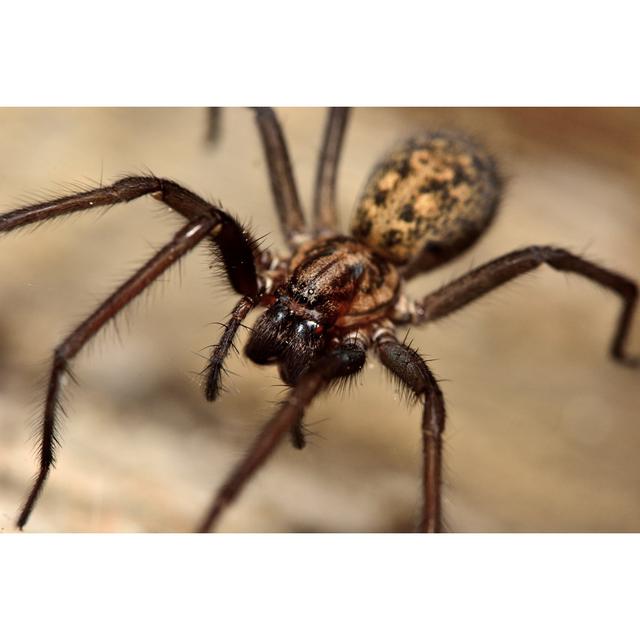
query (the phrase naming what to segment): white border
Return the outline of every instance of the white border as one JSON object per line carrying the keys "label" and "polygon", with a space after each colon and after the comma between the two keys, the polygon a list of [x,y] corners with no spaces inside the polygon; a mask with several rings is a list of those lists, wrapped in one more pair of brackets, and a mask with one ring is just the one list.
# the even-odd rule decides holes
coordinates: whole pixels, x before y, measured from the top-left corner
{"label": "white border", "polygon": [[3,637],[122,638],[320,638],[507,638],[638,638],[639,627],[637,612],[637,578],[640,573],[637,535],[210,535],[15,535],[2,536],[0,545],[3,580],[0,589]]}
{"label": "white border", "polygon": [[5,105],[240,105],[269,103],[289,106],[339,104],[395,106],[502,105],[639,105],[637,23],[631,3],[615,0],[579,3],[547,0],[532,2],[500,2],[496,0],[441,2],[323,0],[320,4],[277,0],[222,2],[141,2],[117,0],[101,3],[60,0],[48,4],[22,1],[3,6],[0,54],[3,63],[0,102]]}

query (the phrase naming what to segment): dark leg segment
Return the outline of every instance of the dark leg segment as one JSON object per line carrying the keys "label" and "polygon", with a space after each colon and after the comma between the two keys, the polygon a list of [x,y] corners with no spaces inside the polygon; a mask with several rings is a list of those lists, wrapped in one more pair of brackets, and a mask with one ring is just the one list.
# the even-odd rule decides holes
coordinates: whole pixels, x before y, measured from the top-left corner
{"label": "dark leg segment", "polygon": [[447,315],[472,302],[483,295],[514,278],[534,269],[544,263],[557,270],[577,273],[616,293],[622,298],[623,306],[610,347],[610,352],[613,358],[626,364],[637,364],[637,360],[630,359],[625,352],[625,346],[638,295],[638,288],[635,282],[620,274],[603,268],[591,262],[558,248],[547,246],[532,246],[506,255],[490,262],[457,279],[416,303],[416,311],[413,321],[416,325],[432,321]]}
{"label": "dark leg segment", "polygon": [[207,532],[212,528],[223,511],[238,495],[252,476],[264,463],[285,435],[301,422],[305,410],[315,397],[334,380],[355,374],[363,367],[366,357],[366,348],[358,341],[344,344],[317,360],[299,379],[277,412],[261,431],[243,460],[237,465],[218,492],[207,513],[198,528],[198,532]]}
{"label": "dark leg segment", "polygon": [[218,141],[220,137],[221,127],[221,113],[222,109],[219,107],[208,107],[206,110],[207,124],[206,137],[206,141],[208,144],[215,145]]}
{"label": "dark leg segment", "polygon": [[221,380],[221,376],[225,372],[224,361],[233,345],[233,341],[238,329],[250,311],[255,307],[255,303],[251,298],[243,297],[236,305],[232,311],[230,320],[226,325],[221,340],[214,348],[211,355],[209,364],[206,370],[207,374],[205,388],[205,395],[207,400],[212,401],[217,399],[222,389]]}
{"label": "dark leg segment", "polygon": [[217,223],[211,226],[211,239],[224,264],[226,273],[233,288],[242,295],[253,297],[257,295],[258,285],[255,265],[258,253],[256,243],[242,226],[230,215],[223,210],[212,205],[175,182],[150,176],[124,178],[111,185],[25,207],[0,216],[0,233],[8,232],[19,227],[92,208],[108,206],[130,201],[150,193],[190,221],[200,221],[205,217]]}
{"label": "dark leg segment", "polygon": [[337,226],[336,179],[342,145],[349,115],[349,109],[344,107],[336,107],[329,110],[322,148],[319,158],[314,195],[314,207],[313,212],[315,229],[319,234],[336,232]]}
{"label": "dark leg segment", "polygon": [[217,223],[212,218],[204,218],[190,222],[176,234],[173,239],[160,250],[142,267],[110,296],[55,349],[45,404],[40,445],[40,468],[33,487],[19,516],[17,526],[22,529],[27,521],[55,459],[57,413],[60,408],[60,391],[63,377],[69,374],[68,367],[70,360],[74,358],[86,343],[110,320],[172,265],[211,233]]}
{"label": "dark leg segment", "polygon": [[382,362],[402,384],[406,385],[414,396],[423,400],[424,404],[422,423],[423,449],[423,505],[421,518],[418,527],[419,532],[436,533],[441,531],[441,498],[442,436],[445,425],[445,409],[443,396],[435,378],[420,355],[408,346],[400,343],[391,334],[386,334],[376,342],[379,357]]}
{"label": "dark leg segment", "polygon": [[289,245],[295,244],[295,236],[305,233],[306,227],[294,177],[283,133],[275,113],[271,108],[254,108],[268,166],[272,192],[283,233]]}
{"label": "dark leg segment", "polygon": [[290,439],[292,446],[296,449],[301,450],[306,447],[306,436],[304,426],[301,420],[293,426],[290,430]]}

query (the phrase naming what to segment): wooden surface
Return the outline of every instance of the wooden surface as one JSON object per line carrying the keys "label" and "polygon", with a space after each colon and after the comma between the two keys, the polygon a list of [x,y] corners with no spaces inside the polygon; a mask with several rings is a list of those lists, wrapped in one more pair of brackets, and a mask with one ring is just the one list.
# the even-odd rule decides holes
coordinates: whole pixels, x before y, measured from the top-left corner
{"label": "wooden surface", "polygon": [[[614,296],[583,280],[544,267],[433,326],[411,331],[443,384],[449,415],[446,438],[446,520],[453,531],[640,531],[640,372],[615,366],[605,355],[620,304]],[[205,346],[217,342],[219,327],[234,299],[209,269],[210,255],[201,248],[139,302],[74,362],[80,386],[69,389],[59,460],[28,527],[29,531],[187,531],[194,525],[213,492],[272,411],[282,391],[273,368],[261,368],[233,356],[229,392],[214,405],[205,403],[195,373],[204,367]],[[451,265],[416,279],[409,290],[424,293],[477,264],[531,243],[560,245],[640,280],[640,110],[418,109],[357,109],[353,114],[339,177],[339,205],[345,227],[370,169],[389,146],[414,132],[443,125],[471,130],[494,150],[509,181],[500,216],[485,238]],[[148,197],[100,215],[93,212],[0,238],[0,529],[9,531],[36,467],[31,436],[36,426],[50,351],[68,331],[175,230],[179,223]],[[0,109],[0,210],[83,185],[148,170],[183,183],[204,196],[218,199],[275,247],[281,246],[259,141],[249,112],[225,109],[220,143],[215,149],[204,145],[205,113],[197,109]],[[309,427],[317,434],[303,453],[284,445],[221,522],[223,531],[404,531],[412,528],[419,504],[419,409],[404,407],[373,355],[357,387],[343,397],[322,397],[309,412]],[[324,115],[321,109],[282,109],[282,116],[304,202],[308,206]],[[640,355],[640,318],[634,320],[630,349]]]}

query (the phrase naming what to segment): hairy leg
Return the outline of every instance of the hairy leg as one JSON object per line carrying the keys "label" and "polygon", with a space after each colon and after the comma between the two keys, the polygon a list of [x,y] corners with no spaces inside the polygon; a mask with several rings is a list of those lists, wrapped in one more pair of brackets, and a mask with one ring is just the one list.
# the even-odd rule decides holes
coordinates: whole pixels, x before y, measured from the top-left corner
{"label": "hairy leg", "polygon": [[324,135],[323,143],[319,158],[315,184],[313,218],[315,231],[319,234],[331,234],[337,231],[336,185],[337,173],[344,137],[349,115],[349,108],[335,107],[329,110]]}
{"label": "hairy leg", "polygon": [[423,506],[418,531],[428,533],[441,532],[441,500],[442,436],[445,425],[445,409],[443,396],[436,380],[421,356],[415,350],[400,342],[390,333],[385,333],[376,340],[376,347],[380,360],[392,373],[401,384],[405,385],[415,398],[423,400],[424,405],[421,428],[423,440]]}
{"label": "hairy leg", "polygon": [[360,342],[350,341],[321,357],[304,373],[293,387],[277,412],[262,429],[246,455],[232,471],[216,495],[209,509],[198,528],[198,532],[206,532],[212,529],[225,508],[236,499],[238,495],[255,473],[266,461],[286,434],[301,423],[306,408],[318,394],[334,380],[355,374],[363,367],[366,357],[366,349]]}
{"label": "hairy leg", "polygon": [[616,293],[621,297],[623,305],[610,346],[610,353],[613,358],[625,364],[637,365],[639,360],[629,358],[625,351],[625,347],[638,296],[638,288],[635,282],[622,275],[604,268],[562,249],[549,246],[533,246],[505,255],[473,270],[436,291],[415,304],[415,309],[409,312],[404,320],[418,325],[436,320],[457,310],[512,279],[534,269],[542,264],[547,264],[556,270],[577,273]]}
{"label": "hairy leg", "polygon": [[292,446],[296,449],[301,450],[306,447],[306,435],[304,426],[302,420],[291,427],[290,432],[290,439]]}
{"label": "hairy leg", "polygon": [[175,235],[173,239],[162,248],[143,266],[139,269],[93,312],[90,316],[74,329],[68,337],[54,350],[53,361],[46,396],[39,449],[40,455],[39,471],[29,495],[18,517],[17,526],[22,529],[26,524],[45,482],[51,467],[55,464],[55,450],[58,440],[56,431],[58,414],[60,410],[60,393],[64,375],[70,375],[69,363],[101,328],[136,297],[149,286],[165,271],[210,234],[218,223],[210,218],[202,218],[198,220],[192,220]]}
{"label": "hairy leg", "polygon": [[151,176],[133,176],[119,180],[111,185],[82,192],[25,207],[0,215],[0,233],[5,233],[20,227],[88,209],[128,202],[148,194],[163,202],[189,221],[199,221],[204,218],[213,222],[209,236],[224,265],[227,277],[235,291],[242,295],[254,297],[259,293],[259,284],[255,267],[260,255],[256,242],[244,228],[227,212],[212,205],[187,189],[172,181]]}
{"label": "hairy leg", "polygon": [[284,136],[276,115],[272,108],[261,107],[254,109],[259,130],[268,166],[271,187],[282,231],[290,248],[298,244],[301,238],[306,237],[307,230],[290,161]]}
{"label": "hairy leg", "polygon": [[212,401],[216,400],[219,396],[222,389],[221,380],[221,376],[225,372],[224,361],[233,346],[233,342],[238,329],[250,311],[255,307],[255,303],[251,298],[243,297],[238,302],[232,311],[230,319],[226,325],[220,341],[214,348],[211,354],[209,363],[206,370],[205,396],[207,400]]}
{"label": "hairy leg", "polygon": [[[237,331],[250,311],[255,308],[255,303],[249,298],[244,297],[240,299],[232,311],[229,320],[226,324],[220,342],[213,348],[208,365],[205,370],[206,375],[205,384],[205,396],[208,401],[215,401],[223,390],[221,379],[226,370],[224,366],[224,362],[231,349],[236,349],[233,343]],[[290,431],[291,442],[293,447],[300,450],[306,446],[306,436],[303,424],[299,422],[293,426]]]}

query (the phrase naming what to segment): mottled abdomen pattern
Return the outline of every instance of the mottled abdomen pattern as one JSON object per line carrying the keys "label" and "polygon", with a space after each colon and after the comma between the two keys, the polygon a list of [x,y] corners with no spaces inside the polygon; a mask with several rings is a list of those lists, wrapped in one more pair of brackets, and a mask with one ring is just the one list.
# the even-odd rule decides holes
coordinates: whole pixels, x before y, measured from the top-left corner
{"label": "mottled abdomen pattern", "polygon": [[484,148],[462,133],[450,131],[433,131],[411,139],[390,153],[374,171],[369,179],[358,205],[352,227],[354,237],[371,247],[387,259],[399,265],[408,265],[408,270],[414,272],[428,269],[453,257],[471,245],[487,227],[495,214],[500,198],[502,182],[494,160]]}

